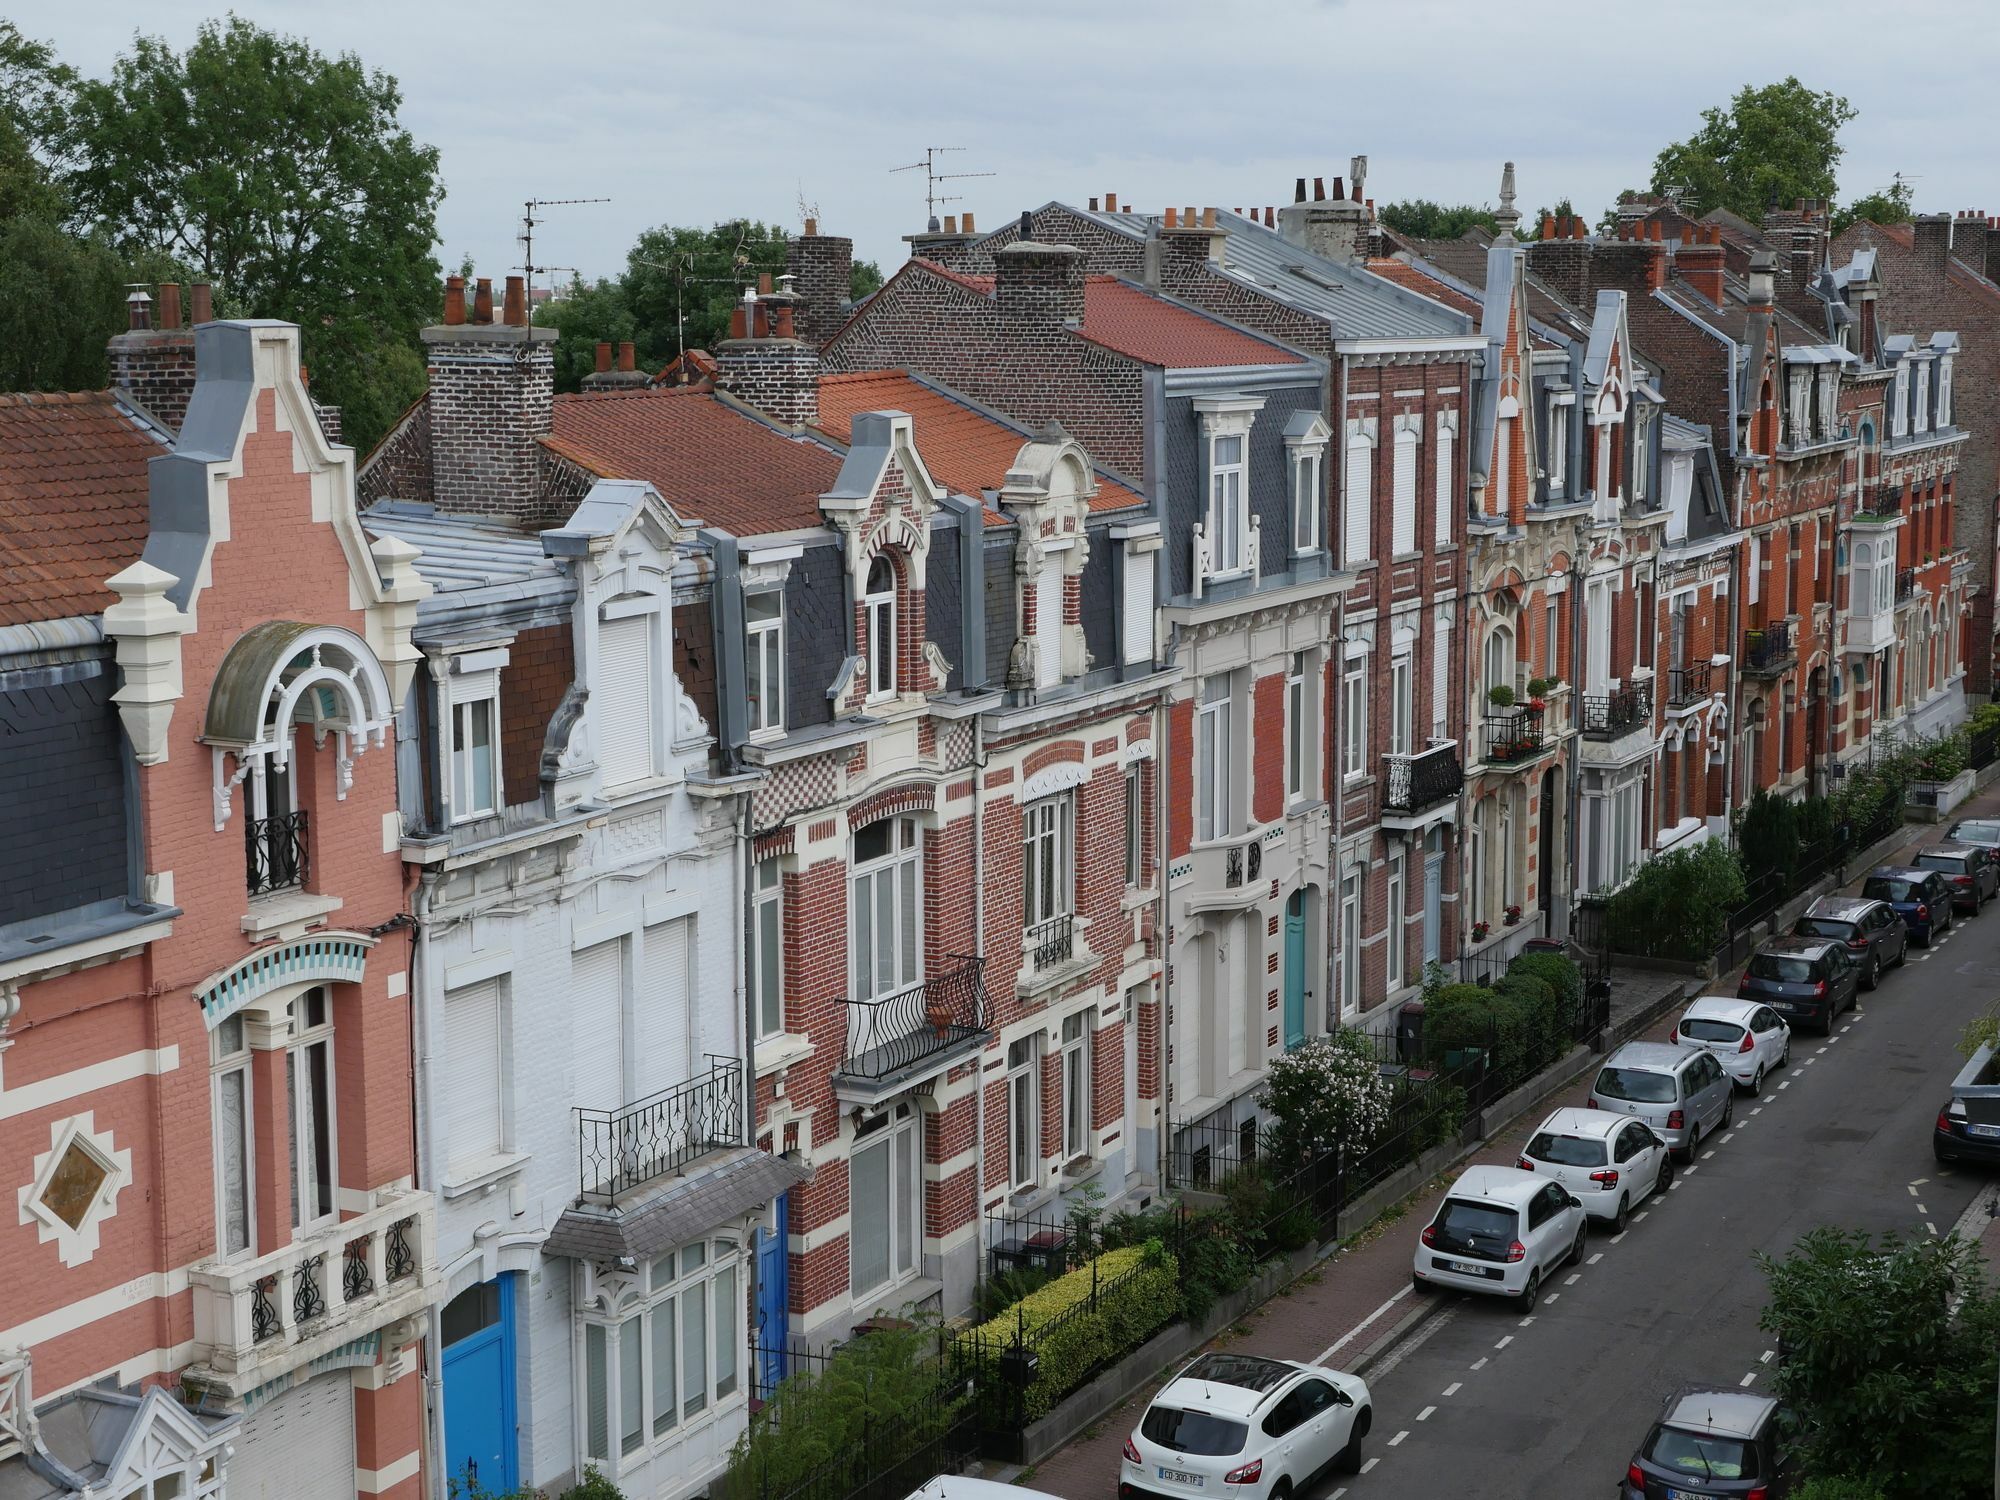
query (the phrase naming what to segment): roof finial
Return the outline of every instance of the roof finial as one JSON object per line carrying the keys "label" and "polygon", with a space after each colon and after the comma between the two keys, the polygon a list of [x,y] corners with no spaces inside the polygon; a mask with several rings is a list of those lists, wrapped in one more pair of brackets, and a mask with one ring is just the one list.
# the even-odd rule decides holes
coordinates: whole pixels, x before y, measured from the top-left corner
{"label": "roof finial", "polygon": [[1499,208],[1494,216],[1500,236],[1510,239],[1515,237],[1520,215],[1515,205],[1516,186],[1515,167],[1512,161],[1504,163],[1499,196]]}

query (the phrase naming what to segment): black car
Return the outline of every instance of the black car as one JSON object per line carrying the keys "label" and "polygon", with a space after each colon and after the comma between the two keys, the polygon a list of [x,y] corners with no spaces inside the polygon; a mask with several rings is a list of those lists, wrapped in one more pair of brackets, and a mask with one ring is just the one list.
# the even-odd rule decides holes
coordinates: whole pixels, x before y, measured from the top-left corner
{"label": "black car", "polygon": [[1883,968],[1905,964],[1910,930],[1892,907],[1881,901],[1829,895],[1816,900],[1796,922],[1792,931],[1796,936],[1829,938],[1843,942],[1860,967],[1860,987],[1869,990],[1876,988]]}
{"label": "black car", "polygon": [[2000,893],[2000,865],[1990,850],[1971,844],[1948,842],[1927,847],[1918,853],[1913,862],[1919,868],[1934,870],[1943,875],[1950,886],[1954,909],[1977,915],[1987,901]]}
{"label": "black car", "polygon": [[1862,884],[1862,898],[1883,901],[1896,909],[1908,928],[1910,935],[1928,947],[1951,926],[1953,909],[1950,886],[1942,873],[1910,866],[1885,866],[1872,869]]}
{"label": "black car", "polygon": [[1775,1399],[1742,1389],[1687,1389],[1671,1398],[1628,1467],[1619,1500],[1666,1500],[1672,1496],[1781,1500],[1791,1492],[1789,1459],[1783,1442],[1784,1410]]}
{"label": "black car", "polygon": [[1860,968],[1843,941],[1831,938],[1790,936],[1767,940],[1752,956],[1737,991],[1739,997],[1763,1001],[1795,1027],[1808,1024],[1823,1033],[1830,1032],[1835,1016],[1854,1005],[1859,989]]}

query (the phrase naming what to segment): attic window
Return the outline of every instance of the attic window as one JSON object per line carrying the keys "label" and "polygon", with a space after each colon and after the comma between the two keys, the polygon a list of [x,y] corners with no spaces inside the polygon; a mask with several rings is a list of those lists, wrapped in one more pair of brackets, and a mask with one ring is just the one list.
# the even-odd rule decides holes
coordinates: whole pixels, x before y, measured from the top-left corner
{"label": "attic window", "polygon": [[897,596],[895,568],[886,556],[878,555],[870,565],[863,604],[867,640],[868,698],[872,701],[891,697],[897,692],[896,659],[896,614]]}

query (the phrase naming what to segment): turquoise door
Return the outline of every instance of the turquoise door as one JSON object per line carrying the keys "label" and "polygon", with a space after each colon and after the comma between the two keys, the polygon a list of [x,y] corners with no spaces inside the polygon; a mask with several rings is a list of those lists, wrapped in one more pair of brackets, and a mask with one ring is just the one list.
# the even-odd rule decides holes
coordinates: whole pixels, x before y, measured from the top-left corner
{"label": "turquoise door", "polygon": [[1294,893],[1287,904],[1284,922],[1283,1041],[1287,1050],[1297,1046],[1305,1039],[1305,893],[1301,890]]}
{"label": "turquoise door", "polygon": [[773,1229],[758,1228],[755,1235],[757,1275],[757,1366],[754,1375],[757,1389],[752,1394],[766,1401],[786,1374],[788,1318],[788,1196],[780,1195],[774,1204]]}
{"label": "turquoise door", "polygon": [[517,1488],[515,1429],[513,1274],[471,1287],[447,1304],[442,1316],[445,1452],[450,1493],[461,1500],[476,1494],[507,1495]]}

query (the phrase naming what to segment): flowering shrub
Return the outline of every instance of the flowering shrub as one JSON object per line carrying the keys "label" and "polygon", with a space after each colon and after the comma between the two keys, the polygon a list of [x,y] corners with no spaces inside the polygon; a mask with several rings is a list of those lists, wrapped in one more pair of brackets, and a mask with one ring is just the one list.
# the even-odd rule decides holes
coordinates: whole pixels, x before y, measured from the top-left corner
{"label": "flowering shrub", "polygon": [[1365,1038],[1342,1030],[1329,1037],[1315,1038],[1272,1061],[1259,1103],[1274,1115],[1272,1134],[1274,1149],[1281,1159],[1302,1164],[1319,1153],[1339,1148],[1356,1155],[1374,1143],[1388,1123],[1392,1093]]}

